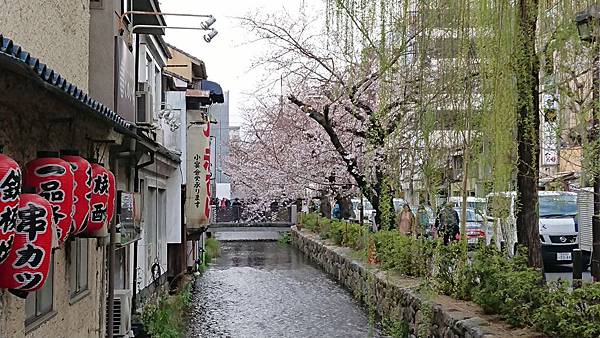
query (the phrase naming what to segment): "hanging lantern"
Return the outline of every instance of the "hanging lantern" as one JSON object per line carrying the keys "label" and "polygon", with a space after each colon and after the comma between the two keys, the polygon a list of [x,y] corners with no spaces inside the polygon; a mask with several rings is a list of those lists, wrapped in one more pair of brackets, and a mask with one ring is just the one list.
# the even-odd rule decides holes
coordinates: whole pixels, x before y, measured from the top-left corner
{"label": "hanging lantern", "polygon": [[110,181],[108,170],[98,163],[92,163],[92,191],[90,205],[91,209],[88,221],[88,227],[85,233],[94,233],[102,230],[106,230],[108,205]]}
{"label": "hanging lantern", "polygon": [[21,194],[18,212],[18,221],[16,227],[13,249],[4,263],[0,265],[0,288],[7,288],[25,291],[34,291],[39,289],[43,286],[48,274],[52,248],[52,235],[53,207],[49,201],[35,194]]}
{"label": "hanging lantern", "polygon": [[36,193],[43,197],[51,203],[53,212],[53,221],[55,225],[57,237],[60,243],[64,243],[70,233],[72,222],[73,194],[74,177],[69,163],[59,158],[57,152],[38,152],[38,158],[26,164],[26,174],[24,178],[24,187],[31,187],[35,189]]}
{"label": "hanging lantern", "polygon": [[77,151],[71,150],[60,150],[61,158],[69,163],[73,172],[74,180],[72,218],[71,233],[75,235],[79,234],[85,231],[87,227],[88,217],[91,209],[90,205],[92,186],[92,168],[90,163],[79,155]]}
{"label": "hanging lantern", "polygon": [[0,148],[0,265],[6,260],[12,248],[14,240],[14,236],[20,197],[22,180],[21,170],[19,166],[14,160],[3,154]]}
{"label": "hanging lantern", "polygon": [[114,215],[115,208],[116,190],[116,186],[115,177],[113,173],[111,171],[107,170],[109,181],[108,199],[107,204],[107,225],[109,225]]}

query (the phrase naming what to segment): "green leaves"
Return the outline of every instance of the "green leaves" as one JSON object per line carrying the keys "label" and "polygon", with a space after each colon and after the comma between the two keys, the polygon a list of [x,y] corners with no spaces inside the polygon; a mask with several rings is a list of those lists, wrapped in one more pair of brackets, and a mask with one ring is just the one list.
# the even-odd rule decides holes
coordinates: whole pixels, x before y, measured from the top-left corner
{"label": "green leaves", "polygon": [[163,293],[157,303],[151,303],[144,307],[142,315],[142,321],[146,330],[151,337],[170,338],[174,338],[183,337],[184,333],[184,325],[186,316],[186,312],[191,302],[191,285],[189,282],[178,294],[173,296]]}

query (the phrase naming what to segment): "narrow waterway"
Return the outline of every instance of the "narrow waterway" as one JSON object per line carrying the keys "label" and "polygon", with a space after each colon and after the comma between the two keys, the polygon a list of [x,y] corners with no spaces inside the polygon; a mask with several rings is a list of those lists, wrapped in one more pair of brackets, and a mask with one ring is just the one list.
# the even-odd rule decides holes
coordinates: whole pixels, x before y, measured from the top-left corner
{"label": "narrow waterway", "polygon": [[366,309],[353,299],[350,293],[309,262],[303,255],[289,245],[283,245],[273,242],[223,242],[222,247],[222,254],[197,282],[187,336],[192,337],[250,337],[254,338],[265,337],[379,337],[378,332],[371,332]]}

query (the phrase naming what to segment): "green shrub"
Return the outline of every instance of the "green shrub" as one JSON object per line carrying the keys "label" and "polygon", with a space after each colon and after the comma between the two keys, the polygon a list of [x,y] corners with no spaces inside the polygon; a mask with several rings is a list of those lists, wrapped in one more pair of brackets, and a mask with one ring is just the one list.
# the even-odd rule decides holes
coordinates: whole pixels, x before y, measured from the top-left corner
{"label": "green shrub", "polygon": [[[465,244],[457,242],[446,246],[437,241],[406,236],[394,230],[370,234],[367,229],[356,224],[335,220],[330,220],[309,214],[304,216],[302,221],[306,228],[318,233],[338,245],[343,245],[364,253],[369,240],[373,240],[381,269],[397,272],[407,276],[424,277],[436,291],[460,299],[471,300],[479,305],[487,314],[496,314],[502,316],[508,324],[515,326],[532,326],[549,336],[592,338],[600,337],[600,283],[585,286],[579,289],[571,290],[563,283],[545,283],[542,273],[527,266],[527,254],[522,251],[516,257],[511,257],[492,246],[479,246],[468,259]],[[404,323],[385,318],[382,323],[383,330],[392,336],[403,336],[405,327]]]}
{"label": "green shrub", "polygon": [[183,337],[184,333],[184,328],[187,311],[191,302],[191,285],[189,282],[178,294],[171,296],[165,293],[159,298],[158,303],[145,306],[141,318],[146,331],[153,337],[168,338],[174,338]]}
{"label": "green shrub", "polygon": [[306,214],[301,214],[300,219],[301,224],[302,224],[309,230],[315,232],[317,232],[319,217],[319,215],[315,213],[304,213]]}
{"label": "green shrub", "polygon": [[286,231],[284,232],[279,233],[278,243],[282,245],[287,245],[291,244],[291,233]]}
{"label": "green shrub", "polygon": [[598,283],[585,285],[581,288],[570,291],[565,283],[552,283],[548,285],[548,292],[546,296],[545,302],[535,313],[533,317],[533,322],[538,329],[550,335],[560,337],[600,337],[600,284]]}
{"label": "green shrub", "polygon": [[380,231],[372,235],[374,239],[377,255],[380,261],[381,267],[386,270],[392,270],[408,276],[426,277],[431,273],[432,259],[436,246],[436,242],[425,239],[417,239],[413,237],[400,234],[396,231],[391,231]]}
{"label": "green shrub", "polygon": [[212,259],[220,256],[220,244],[217,239],[210,237],[212,238],[207,238],[205,242],[205,249],[206,253],[205,258],[205,262],[206,264],[210,263]]}

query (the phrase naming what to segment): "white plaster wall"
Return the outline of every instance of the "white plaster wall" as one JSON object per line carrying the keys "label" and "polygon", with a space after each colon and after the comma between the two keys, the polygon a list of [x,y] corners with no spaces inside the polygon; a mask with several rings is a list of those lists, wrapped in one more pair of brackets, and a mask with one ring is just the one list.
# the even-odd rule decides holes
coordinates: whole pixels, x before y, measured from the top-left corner
{"label": "white plaster wall", "polygon": [[181,243],[181,189],[182,179],[180,170],[175,170],[172,175],[167,181],[167,211],[166,234],[167,243]]}

